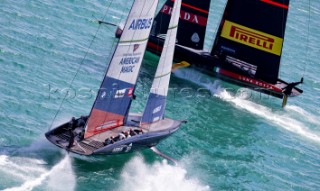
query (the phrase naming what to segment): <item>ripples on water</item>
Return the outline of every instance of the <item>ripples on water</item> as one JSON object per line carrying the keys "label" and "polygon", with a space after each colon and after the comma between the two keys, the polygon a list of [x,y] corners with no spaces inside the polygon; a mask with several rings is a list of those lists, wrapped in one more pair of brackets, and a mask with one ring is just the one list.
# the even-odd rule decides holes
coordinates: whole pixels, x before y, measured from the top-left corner
{"label": "ripples on water", "polygon": [[[103,76],[111,51],[114,47],[114,27],[101,26],[90,50],[87,49],[98,29],[97,19],[107,18],[112,23],[122,22],[132,2],[110,1],[24,1],[2,0],[0,4],[0,98],[0,127],[0,189],[15,190],[89,190],[186,190],[319,190],[320,186],[320,156],[319,149],[320,143],[319,101],[320,83],[319,78],[320,68],[318,64],[320,37],[318,22],[320,18],[320,3],[312,0],[310,10],[307,1],[292,1],[282,59],[281,78],[295,82],[305,75],[304,95],[290,100],[285,110],[280,109],[281,100],[264,97],[260,99],[259,95],[242,88],[242,97],[234,97],[228,90],[234,86],[188,69],[185,74],[176,73],[172,78],[171,86],[179,91],[169,94],[167,115],[178,119],[188,119],[189,123],[185,125],[174,135],[159,145],[159,149],[180,161],[180,166],[172,166],[149,151],[144,151],[139,154],[132,154],[117,156],[98,156],[93,158],[74,156],[70,157],[46,141],[43,135],[50,126],[64,96],[64,94],[79,67],[79,71],[72,85],[75,95],[68,97],[61,107],[53,126],[69,120],[72,115],[81,116],[89,111],[97,88]],[[141,111],[144,105],[145,91],[149,86],[158,58],[148,53],[141,72],[143,78],[139,79],[137,102],[133,104],[135,111]],[[213,0],[212,8],[218,9],[210,19],[208,34],[214,34],[225,0]],[[191,94],[179,90],[187,87],[193,93],[204,86],[206,90],[203,95]],[[81,98],[81,88],[91,89],[92,96],[85,99]],[[205,43],[209,50],[214,35],[210,35]],[[246,97],[246,93],[253,97]]]}

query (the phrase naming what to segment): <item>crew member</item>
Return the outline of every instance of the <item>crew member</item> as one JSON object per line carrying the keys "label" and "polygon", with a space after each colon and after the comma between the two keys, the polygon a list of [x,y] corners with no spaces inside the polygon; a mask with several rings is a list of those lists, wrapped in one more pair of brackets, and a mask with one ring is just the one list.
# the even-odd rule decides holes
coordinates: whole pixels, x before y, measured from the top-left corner
{"label": "crew member", "polygon": [[71,121],[69,123],[68,130],[69,134],[69,138],[68,142],[67,149],[69,149],[73,146],[74,140],[74,133],[73,131],[75,127],[76,129],[76,121],[74,117],[72,117]]}
{"label": "crew member", "polygon": [[115,143],[114,142],[114,138],[112,135],[111,137],[106,139],[104,145],[107,145]]}

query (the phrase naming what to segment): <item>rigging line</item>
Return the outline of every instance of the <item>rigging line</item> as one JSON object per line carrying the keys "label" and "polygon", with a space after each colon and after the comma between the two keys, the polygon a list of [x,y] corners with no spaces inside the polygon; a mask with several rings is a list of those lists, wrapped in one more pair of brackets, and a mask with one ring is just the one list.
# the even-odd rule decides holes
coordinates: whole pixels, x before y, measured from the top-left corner
{"label": "rigging line", "polygon": [[[79,72],[80,69],[83,64],[84,61],[88,54],[89,50],[90,50],[93,43],[101,27],[101,25],[99,25],[97,30],[96,30],[95,34],[92,39],[83,58],[78,66],[77,70],[70,83],[68,89],[70,89],[76,77]],[[57,116],[61,109],[62,105],[64,102],[69,93],[69,90],[68,90],[63,98],[55,115],[52,121],[50,126],[48,127],[48,131],[51,130],[53,124]],[[104,15],[102,20],[104,20],[107,14],[111,4],[112,4],[113,0],[111,0]]]}
{"label": "rigging line", "polygon": [[[112,43],[111,50],[112,55],[108,57],[110,57],[107,62],[110,64],[106,64],[104,71],[105,71],[102,76],[101,80],[101,83],[94,102],[91,108],[90,113],[89,115],[91,116],[92,111],[94,107],[100,93],[102,84],[103,84],[109,68],[114,55],[117,48],[118,42],[121,39],[115,38]],[[105,114],[103,118],[104,118],[103,122],[104,124],[107,120],[108,115]],[[120,22],[121,22],[124,16],[125,15],[121,15]],[[111,1],[107,10],[107,12],[109,8],[112,3]],[[104,21],[106,14],[105,15],[101,21]],[[100,138],[100,135],[99,136]]]}
{"label": "rigging line", "polygon": [[[95,103],[96,103],[97,98],[100,92],[102,84],[104,83],[104,80],[107,75],[107,73],[108,71],[114,56],[119,44],[121,37],[118,39],[119,38],[115,38],[112,44],[112,48],[111,52],[113,52],[111,57],[108,62],[110,64],[107,64],[103,74],[100,86],[100,89],[98,91],[97,96],[91,109],[90,113],[90,115],[92,111]],[[103,121],[104,123],[108,121],[107,119],[108,115],[109,114],[104,114],[104,119]],[[120,23],[126,15],[126,18],[129,15],[127,15],[122,14],[120,19]],[[125,27],[128,20],[127,18],[124,25],[124,27]],[[132,7],[132,6],[131,7],[129,11],[130,14]],[[123,103],[123,100],[120,102]]]}
{"label": "rigging line", "polygon": [[304,78],[306,71],[308,63],[309,65],[310,59],[310,51],[309,42],[310,30],[311,14],[311,1],[309,0],[309,8],[308,23],[307,41],[307,54],[306,52],[307,59],[305,60],[308,60],[304,62],[304,67],[303,71],[302,78]]}

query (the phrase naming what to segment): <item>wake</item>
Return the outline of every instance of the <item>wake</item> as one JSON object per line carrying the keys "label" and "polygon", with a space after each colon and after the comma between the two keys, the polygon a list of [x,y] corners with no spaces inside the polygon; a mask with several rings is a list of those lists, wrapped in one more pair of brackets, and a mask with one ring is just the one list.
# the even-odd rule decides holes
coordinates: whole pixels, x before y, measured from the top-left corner
{"label": "wake", "polygon": [[157,162],[151,165],[146,164],[141,156],[137,156],[132,159],[125,165],[123,170],[121,174],[121,178],[120,182],[122,182],[119,191],[128,191],[126,190],[136,191],[147,190],[160,191],[164,190],[169,191],[175,191],[179,190],[188,191],[195,191],[193,190],[202,191],[209,191],[211,187],[202,185],[197,179],[188,177],[187,172],[183,167],[179,166],[173,166],[168,164],[166,159],[161,162]]}
{"label": "wake", "polygon": [[[2,191],[30,191],[39,186],[41,186],[48,178],[47,190],[74,190],[75,186],[75,178],[72,171],[71,165],[71,161],[68,155],[57,164],[49,171],[38,164],[44,164],[44,161],[36,159],[31,159],[19,157],[16,161],[12,160],[15,158],[10,158],[4,155],[0,155],[0,162],[1,170],[5,173],[15,178],[22,179],[22,181],[26,181],[21,185],[16,187],[8,188]],[[35,175],[33,174],[40,174],[41,175]]]}
{"label": "wake", "polygon": [[[237,107],[267,120],[280,127],[284,129],[302,136],[306,138],[314,141],[320,143],[320,137],[317,133],[312,131],[305,126],[305,124],[307,121],[304,123],[293,118],[287,113],[275,113],[269,108],[265,106],[260,105],[250,101],[231,96],[226,90],[222,90],[220,93],[216,94],[216,96],[226,101],[233,103]],[[294,108],[305,112],[300,114],[299,118],[306,119],[314,119],[310,121],[318,125],[320,124],[315,119],[315,117],[296,106],[289,106],[288,104],[287,109],[291,110]]]}
{"label": "wake", "polygon": [[[244,99],[240,97],[234,96],[224,88],[220,86],[218,80],[212,80],[212,77],[207,76],[199,71],[192,70],[188,68],[183,68],[183,69],[176,71],[175,74],[177,77],[185,79],[193,82],[199,85],[208,89],[214,96],[219,98],[227,102],[232,103],[236,107],[243,110],[260,117],[286,130],[299,135],[310,140],[320,143],[320,137],[319,133],[309,129],[306,125],[316,126],[319,127],[320,123],[316,116],[308,112],[297,106],[293,106],[287,105],[284,111],[291,111],[289,112],[279,112],[275,113],[269,108],[265,106],[260,105],[249,100]],[[303,120],[297,121],[298,118]]]}
{"label": "wake", "polygon": [[298,114],[304,118],[308,121],[318,126],[320,126],[320,122],[318,118],[319,117],[317,117],[313,115],[301,108],[297,106],[289,105],[287,107],[286,105],[286,110],[291,110],[289,111],[294,112]]}

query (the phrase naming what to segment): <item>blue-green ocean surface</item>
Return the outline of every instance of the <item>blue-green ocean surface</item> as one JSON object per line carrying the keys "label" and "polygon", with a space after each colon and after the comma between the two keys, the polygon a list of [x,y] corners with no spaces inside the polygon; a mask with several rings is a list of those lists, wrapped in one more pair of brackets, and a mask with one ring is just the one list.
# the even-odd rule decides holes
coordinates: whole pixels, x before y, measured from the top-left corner
{"label": "blue-green ocean surface", "polygon": [[[0,0],[0,190],[67,190],[158,191],[259,190],[320,190],[320,77],[319,55],[320,51],[320,1],[298,0],[291,0],[291,8],[289,13],[280,74],[281,78],[290,82],[299,80],[304,75],[305,83],[299,87],[305,91],[302,95],[288,100],[288,107],[281,109],[281,100],[252,92],[246,89],[240,89],[236,95],[231,90],[238,87],[189,69],[178,71],[171,79],[166,115],[171,118],[189,120],[177,133],[160,143],[158,149],[179,161],[179,166],[175,166],[148,150],[124,155],[84,157],[70,155],[51,144],[45,139],[44,134],[50,127],[68,121],[73,116],[88,115],[116,42],[114,35],[115,27],[97,24],[97,18],[116,23],[124,22],[133,1],[69,0],[43,1]],[[137,98],[132,107],[132,112],[142,112],[156,67],[159,58],[151,53],[146,53],[136,92]],[[212,0],[206,46],[210,50],[226,0]]]}

